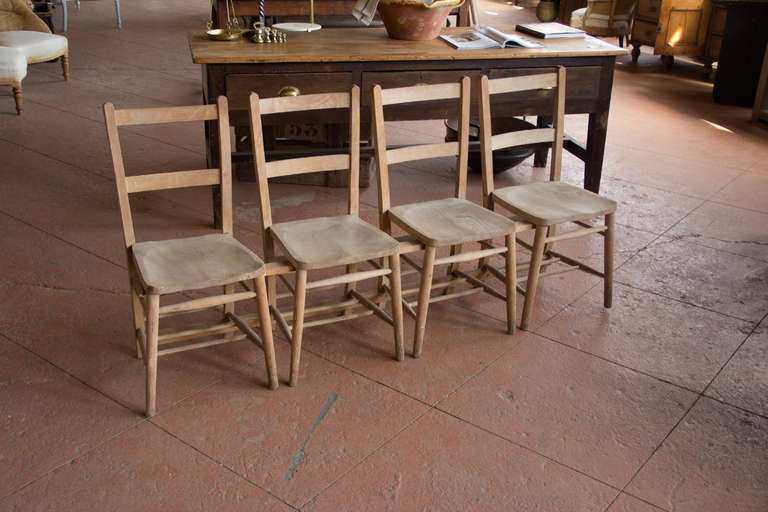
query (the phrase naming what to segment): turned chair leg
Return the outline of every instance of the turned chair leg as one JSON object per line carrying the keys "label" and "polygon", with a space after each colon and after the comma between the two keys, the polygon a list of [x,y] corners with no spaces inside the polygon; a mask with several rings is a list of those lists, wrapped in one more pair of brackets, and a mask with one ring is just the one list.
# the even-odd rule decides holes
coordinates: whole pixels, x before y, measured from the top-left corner
{"label": "turned chair leg", "polygon": [[422,266],[420,283],[417,315],[413,348],[413,358],[419,358],[422,352],[429,301],[431,290],[433,276],[436,248],[432,246],[426,246],[423,259]]}
{"label": "turned chair leg", "polygon": [[289,386],[296,386],[298,382],[300,361],[306,296],[307,270],[296,269],[296,274],[294,292],[294,313],[292,330],[291,351],[291,362]]}
{"label": "turned chair leg", "polygon": [[153,294],[147,296],[148,307],[147,308],[147,329],[146,344],[147,356],[145,361],[146,369],[146,417],[153,417],[156,413],[157,362],[158,360],[158,341],[159,319],[159,295]]}
{"label": "turned chair leg", "polygon": [[507,334],[515,334],[516,310],[517,301],[516,294],[517,281],[516,258],[516,240],[515,234],[508,234],[505,238],[505,242],[507,249],[505,262],[506,280]]}
{"label": "turned chair leg", "polygon": [[61,56],[61,63],[63,74],[65,81],[70,79],[69,78],[69,59],[68,54],[66,54]]}
{"label": "turned chair leg", "polygon": [[266,283],[264,275],[254,279],[254,285],[257,296],[257,302],[259,313],[261,336],[263,344],[263,348],[269,383],[269,388],[273,390],[279,387],[273,338]]}
{"label": "turned chair leg", "polygon": [[17,115],[20,115],[22,110],[22,91],[21,82],[16,84],[12,85],[13,92],[17,113]]}
{"label": "turned chair leg", "polygon": [[605,216],[605,224],[607,228],[604,240],[604,307],[608,308],[612,307],[613,278],[614,270],[614,248],[615,226],[615,213],[610,213]]}
{"label": "turned chair leg", "polygon": [[404,361],[403,320],[402,297],[399,253],[389,257],[389,263],[391,271],[390,278],[390,288],[391,308],[395,341],[396,357],[398,361]]}
{"label": "turned chair leg", "polygon": [[538,283],[540,271],[548,230],[548,226],[537,226],[535,232],[534,243],[531,252],[531,258],[526,285],[525,297],[521,321],[521,329],[528,330]]}

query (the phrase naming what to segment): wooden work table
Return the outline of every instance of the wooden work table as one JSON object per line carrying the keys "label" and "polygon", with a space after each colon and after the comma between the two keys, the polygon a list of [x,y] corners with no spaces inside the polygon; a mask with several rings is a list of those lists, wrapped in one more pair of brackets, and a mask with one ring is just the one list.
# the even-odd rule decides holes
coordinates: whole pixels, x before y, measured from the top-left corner
{"label": "wooden work table", "polygon": [[[587,142],[585,147],[571,140],[566,141],[565,148],[585,162],[585,188],[595,192],[599,190],[615,61],[616,56],[626,54],[625,50],[591,37],[579,39],[541,40],[543,48],[523,49],[456,50],[441,40],[421,41],[403,41],[389,38],[383,28],[339,28],[307,33],[290,33],[286,43],[256,44],[244,39],[233,42],[209,41],[202,31],[188,34],[192,60],[202,65],[204,98],[207,103],[214,103],[218,95],[226,95],[229,101],[231,123],[246,135],[248,94],[253,91],[264,97],[276,96],[287,87],[304,94],[348,90],[353,83],[361,86],[363,123],[369,122],[370,90],[374,84],[390,87],[457,81],[463,76],[478,77],[485,73],[492,78],[534,73],[538,70],[562,66],[567,67],[566,114],[589,114]],[[540,125],[550,122],[552,103],[547,94],[506,99],[499,107],[509,116],[536,115]],[[444,119],[456,116],[451,107],[437,103],[418,110],[411,108],[388,111],[388,119]],[[548,154],[546,149],[537,151],[536,165],[544,165]],[[216,148],[209,146],[209,158],[215,158]],[[453,27],[444,30],[448,32],[467,30]],[[508,32],[514,32],[511,27],[499,27]],[[317,121],[336,122],[326,117]]]}

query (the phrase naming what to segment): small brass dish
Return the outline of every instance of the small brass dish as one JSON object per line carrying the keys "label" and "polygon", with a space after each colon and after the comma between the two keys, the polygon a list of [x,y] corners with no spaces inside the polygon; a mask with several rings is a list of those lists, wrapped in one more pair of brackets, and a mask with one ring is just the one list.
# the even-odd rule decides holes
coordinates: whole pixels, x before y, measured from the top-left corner
{"label": "small brass dish", "polygon": [[214,29],[206,31],[207,37],[212,40],[219,41],[232,41],[237,39],[241,37],[243,33],[243,30],[223,29]]}

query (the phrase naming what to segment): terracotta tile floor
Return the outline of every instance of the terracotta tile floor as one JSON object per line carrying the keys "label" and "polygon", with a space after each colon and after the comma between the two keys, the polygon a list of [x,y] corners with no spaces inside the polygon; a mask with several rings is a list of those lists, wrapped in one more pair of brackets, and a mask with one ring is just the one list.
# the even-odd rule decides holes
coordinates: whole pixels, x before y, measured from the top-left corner
{"label": "terracotta tile floor", "polygon": [[[120,224],[100,105],[110,100],[120,107],[150,107],[200,102],[200,69],[190,61],[184,34],[203,26],[208,0],[123,1],[124,30],[114,30],[113,2],[101,0],[70,8],[71,81],[63,82],[57,63],[34,64],[24,82],[24,115],[16,117],[9,88],[0,89],[0,421],[0,510],[337,510],[755,511],[768,509],[768,126],[751,124],[748,109],[714,104],[701,66],[681,58],[670,71],[648,52],[634,65],[627,56],[617,62],[602,191],[619,201],[614,308],[603,309],[600,281],[586,275],[564,274],[542,281],[531,332],[505,335],[504,306],[490,297],[472,296],[431,308],[423,358],[395,362],[390,328],[371,318],[307,330],[299,387],[267,391],[263,357],[246,342],[165,357],[160,362],[158,415],[150,421],[143,418],[143,365],[135,357]],[[125,129],[126,160],[132,168],[195,167],[203,163],[202,128]],[[141,195],[135,204],[140,232],[170,236],[166,221],[180,219],[191,231],[204,231],[210,222],[208,190],[181,192]],[[274,189],[277,219],[342,211],[344,190],[279,184]],[[392,174],[395,202],[448,195],[452,188],[451,174],[439,165],[402,168]],[[260,252],[255,184],[235,181],[236,236]],[[533,9],[489,0],[480,3],[484,22],[498,25],[533,20]],[[395,140],[439,140],[443,131],[439,121],[389,126]],[[498,178],[509,185],[545,177],[529,160]],[[602,248],[598,240],[565,241],[571,251],[600,265]],[[581,163],[566,154],[563,172],[565,181],[581,184]],[[362,191],[363,217],[375,220],[376,193],[373,187]],[[281,382],[288,378],[288,344],[279,337],[277,353]],[[583,141],[586,123],[582,115],[568,119],[568,132]],[[479,178],[470,177],[470,198],[479,199]]]}

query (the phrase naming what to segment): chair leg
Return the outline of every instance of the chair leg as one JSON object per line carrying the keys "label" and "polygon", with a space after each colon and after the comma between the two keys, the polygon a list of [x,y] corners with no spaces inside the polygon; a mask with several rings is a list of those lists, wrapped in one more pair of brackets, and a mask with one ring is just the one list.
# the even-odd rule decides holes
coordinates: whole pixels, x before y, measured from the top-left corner
{"label": "chair leg", "polygon": [[291,364],[289,386],[296,386],[298,382],[304,316],[306,296],[307,270],[296,269],[296,274],[294,292],[294,313],[292,330],[291,351]]}
{"label": "chair leg", "polygon": [[[344,294],[345,299],[349,297],[350,292],[356,289],[357,282],[353,281],[345,285]],[[349,274],[356,272],[359,266],[355,263],[346,265],[346,273]],[[341,316],[351,314],[352,310],[350,307],[341,311],[340,314]]]}
{"label": "chair leg", "polygon": [[122,23],[120,9],[120,5],[119,0],[115,0],[115,5],[117,24],[117,28],[120,29],[122,28]]}
{"label": "chair leg", "polygon": [[390,278],[391,310],[392,314],[396,354],[397,361],[404,361],[403,320],[402,297],[399,254],[394,254],[389,257],[389,263],[391,271]]}
{"label": "chair leg", "polygon": [[[140,329],[144,329],[146,335],[146,317],[144,311],[144,306],[132,283],[131,284],[131,290],[132,304],[134,319],[134,325],[137,332]],[[137,334],[136,338],[137,358],[141,360],[142,354],[141,342]]]}
{"label": "chair leg", "polygon": [[537,226],[535,231],[534,242],[531,252],[531,259],[526,286],[526,290],[524,304],[521,321],[521,329],[528,330],[531,315],[539,278],[540,271],[544,250],[546,237],[548,230],[548,226]]}
{"label": "chair leg", "polygon": [[62,70],[65,81],[69,81],[69,59],[68,54],[65,54],[60,57],[61,62]]}
{"label": "chair leg", "polygon": [[156,396],[157,374],[158,346],[159,312],[159,295],[153,294],[147,297],[147,342],[147,357],[145,362],[146,368],[146,417],[153,417],[156,413]]}
{"label": "chair leg", "polygon": [[433,276],[436,248],[433,246],[426,246],[423,259],[420,283],[418,305],[413,348],[413,357],[418,358],[422,352],[426,321]]}
{"label": "chair leg", "polygon": [[506,235],[505,240],[507,249],[506,258],[506,276],[507,334],[515,334],[516,310],[517,299],[516,294],[517,279],[516,260],[516,246],[515,233]]}
{"label": "chair leg", "polygon": [[624,46],[624,36],[623,34],[618,36],[619,47],[623,48]]}
{"label": "chair leg", "polygon": [[604,307],[609,308],[612,306],[613,280],[614,266],[615,213],[610,213],[605,216],[605,224],[607,228],[604,240]]}
{"label": "chair leg", "polygon": [[20,83],[12,85],[13,92],[17,113],[17,115],[20,115],[22,110],[22,88]]}
{"label": "chair leg", "polygon": [[279,387],[272,330],[272,325],[267,294],[266,282],[264,275],[254,279],[254,287],[257,294],[257,302],[259,313],[261,335],[266,366],[269,384],[269,388],[273,390]]}
{"label": "chair leg", "polygon": [[[226,320],[227,314],[235,312],[235,307],[234,302],[224,304],[224,317]],[[236,288],[234,284],[228,284],[223,287],[224,295],[229,295],[235,293],[235,288]]]}
{"label": "chair leg", "polygon": [[[446,277],[451,278],[454,274],[460,268],[460,264],[456,263],[453,263],[448,265],[446,272]],[[450,248],[450,255],[453,256],[461,253],[462,249],[462,245],[461,244],[457,245],[452,245]],[[443,291],[443,295],[447,295],[453,292],[453,287],[446,287]]]}

